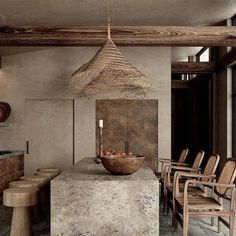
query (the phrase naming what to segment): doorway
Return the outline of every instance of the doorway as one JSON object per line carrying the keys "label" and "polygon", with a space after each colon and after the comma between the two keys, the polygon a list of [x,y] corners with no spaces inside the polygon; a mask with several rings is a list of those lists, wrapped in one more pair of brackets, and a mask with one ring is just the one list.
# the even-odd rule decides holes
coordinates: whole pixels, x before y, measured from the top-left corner
{"label": "doorway", "polygon": [[25,175],[33,174],[39,167],[55,166],[63,170],[74,164],[74,139],[73,135],[74,125],[74,101],[69,99],[27,99],[25,102],[25,138],[26,142],[25,159]]}
{"label": "doorway", "polygon": [[[205,155],[207,158],[211,152],[212,154],[212,85],[212,76],[207,74],[206,75],[202,74],[204,75],[199,75],[191,81],[185,81],[189,85],[184,88],[172,88],[172,136],[172,156],[176,159],[178,158],[181,151],[184,147],[188,147],[190,149],[189,154],[187,158],[187,162],[192,163],[195,156],[197,152],[201,149],[205,151]],[[203,161],[203,166],[205,164]]]}

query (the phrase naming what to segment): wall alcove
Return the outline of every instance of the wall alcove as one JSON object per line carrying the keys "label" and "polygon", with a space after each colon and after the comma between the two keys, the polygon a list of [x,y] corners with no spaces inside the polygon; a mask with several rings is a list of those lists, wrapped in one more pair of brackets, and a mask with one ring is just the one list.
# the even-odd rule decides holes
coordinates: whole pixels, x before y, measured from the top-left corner
{"label": "wall alcove", "polygon": [[129,152],[136,154],[141,154],[145,156],[147,161],[150,163],[154,157],[157,157],[158,151],[158,100],[117,100],[96,100],[96,148],[97,154],[99,149],[99,129],[98,125],[99,119],[104,120],[103,139],[103,150],[109,150],[114,149],[118,151],[125,151],[125,142],[128,142],[128,146]]}

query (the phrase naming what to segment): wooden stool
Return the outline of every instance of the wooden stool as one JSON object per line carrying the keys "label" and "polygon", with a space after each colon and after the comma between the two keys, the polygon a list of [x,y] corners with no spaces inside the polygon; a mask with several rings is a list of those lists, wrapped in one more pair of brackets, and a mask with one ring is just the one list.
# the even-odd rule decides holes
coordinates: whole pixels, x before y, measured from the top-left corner
{"label": "wooden stool", "polygon": [[51,180],[47,177],[43,176],[34,175],[32,176],[22,176],[21,175],[20,180],[31,181],[36,182],[38,183],[40,188],[41,188],[47,185],[50,181]]}
{"label": "wooden stool", "polygon": [[[41,199],[43,203],[43,205],[50,205],[51,194],[50,193],[50,184],[46,186],[41,192],[43,192],[41,196]],[[57,176],[59,174],[56,172],[44,172],[38,171],[33,174],[36,176],[41,176],[49,178],[51,180]]]}
{"label": "wooden stool", "polygon": [[38,202],[38,197],[37,190],[30,188],[10,188],[12,189],[7,189],[3,191],[3,204],[6,206],[15,208],[13,210],[12,222],[11,227],[10,236],[31,236],[32,234],[31,214],[30,207],[36,205]]}
{"label": "wooden stool", "polygon": [[[39,194],[40,186],[40,184],[35,181],[26,181],[20,180],[22,181],[14,181],[9,183],[9,188],[33,188],[37,190]],[[40,202],[40,198],[39,201],[37,205],[33,207],[32,211],[34,214],[33,213],[33,217],[35,213],[35,215],[39,215],[41,213]]]}
{"label": "wooden stool", "polygon": [[50,167],[47,167],[43,168],[38,168],[37,171],[46,172],[56,172],[58,175],[60,173],[60,169],[58,168]]}
{"label": "wooden stool", "polygon": [[55,178],[58,174],[59,173],[53,172],[48,172],[38,171],[33,174],[37,175],[47,177],[51,179]]}
{"label": "wooden stool", "polygon": [[23,181],[14,181],[9,183],[9,188],[36,188],[34,189],[39,190],[40,188],[39,182],[38,184],[36,181],[25,181],[21,180]]}
{"label": "wooden stool", "polygon": [[40,196],[40,202],[42,206],[47,206],[50,200],[50,199],[49,195],[47,191],[47,184],[48,186],[50,182],[50,178],[48,177],[36,175],[32,175],[34,176],[23,176],[19,178],[22,180],[37,182],[39,184],[40,190],[39,192]]}

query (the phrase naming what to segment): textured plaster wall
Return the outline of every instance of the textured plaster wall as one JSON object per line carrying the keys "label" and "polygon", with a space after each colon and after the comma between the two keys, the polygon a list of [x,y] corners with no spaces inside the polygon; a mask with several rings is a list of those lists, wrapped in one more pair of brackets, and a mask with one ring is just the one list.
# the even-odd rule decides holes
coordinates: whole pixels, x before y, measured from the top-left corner
{"label": "textured plaster wall", "polygon": [[[25,149],[25,143],[24,130],[28,127],[24,127],[24,105],[25,99],[75,99],[75,162],[86,156],[94,156],[95,152],[95,97],[88,99],[80,99],[73,95],[68,88],[68,79],[73,71],[92,57],[97,50],[95,47],[85,47],[75,48],[71,47],[69,48],[53,48],[2,57],[2,68],[0,71],[0,100],[10,103],[12,109],[12,113],[8,121],[9,127],[0,128],[0,149]],[[146,97],[149,99],[158,99],[158,105],[159,109],[158,116],[158,152],[160,157],[170,157],[171,149],[171,49],[163,47],[162,48],[152,47],[122,47],[121,50],[131,63],[132,63],[151,79],[153,84],[153,91]]]}

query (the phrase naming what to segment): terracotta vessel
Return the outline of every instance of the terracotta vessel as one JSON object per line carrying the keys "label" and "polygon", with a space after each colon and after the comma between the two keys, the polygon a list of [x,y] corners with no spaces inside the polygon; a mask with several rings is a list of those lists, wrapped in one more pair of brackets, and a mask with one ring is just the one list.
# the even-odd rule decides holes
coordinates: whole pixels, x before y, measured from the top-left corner
{"label": "terracotta vessel", "polygon": [[137,171],[140,167],[142,167],[145,157],[143,156],[133,156],[135,155],[123,157],[124,156],[118,156],[112,155],[110,156],[104,156],[101,158],[103,166],[110,172],[115,175],[128,175],[132,174]]}
{"label": "terracotta vessel", "polygon": [[0,122],[2,122],[6,121],[10,114],[11,110],[10,106],[9,104],[4,102],[0,102]]}

